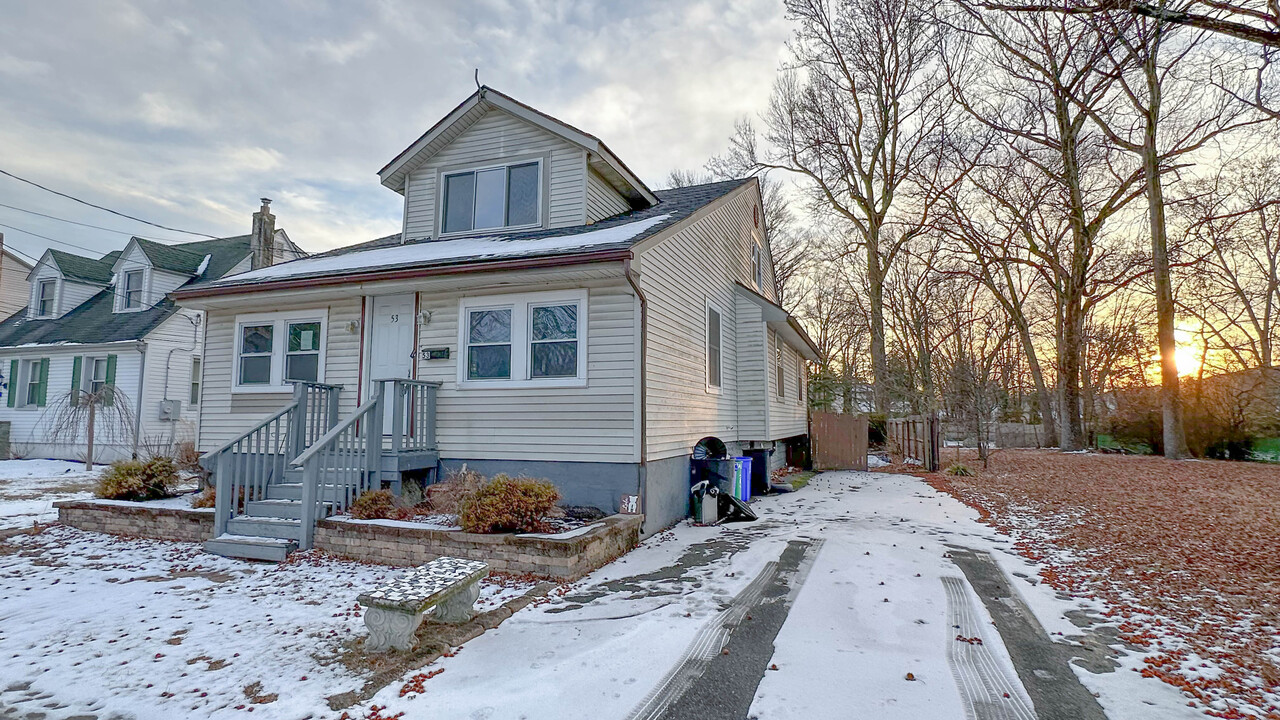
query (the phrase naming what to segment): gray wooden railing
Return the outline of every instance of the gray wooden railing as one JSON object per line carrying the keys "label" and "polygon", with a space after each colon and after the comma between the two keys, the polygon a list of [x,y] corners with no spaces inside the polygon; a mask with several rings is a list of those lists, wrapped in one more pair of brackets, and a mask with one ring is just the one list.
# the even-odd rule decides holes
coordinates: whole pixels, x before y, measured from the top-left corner
{"label": "gray wooden railing", "polygon": [[292,399],[288,404],[244,433],[205,455],[201,463],[215,474],[215,537],[225,533],[227,521],[244,510],[244,503],[266,499],[268,485],[282,483],[288,462],[337,423],[339,386],[320,383],[296,382]]}
{"label": "gray wooden railing", "polygon": [[436,416],[437,392],[441,385],[439,381],[426,381],[407,379],[387,379],[377,381],[385,396],[387,383],[393,383],[389,393],[393,403],[391,442],[391,450],[396,453],[436,450]]}
{"label": "gray wooden railing", "polygon": [[333,513],[343,513],[361,493],[380,483],[383,417],[381,395],[375,392],[372,398],[360,406],[355,413],[335,426],[293,461],[291,465],[302,468],[301,515],[301,535],[299,547],[304,550],[312,548],[316,521],[326,515],[325,504],[330,502]]}

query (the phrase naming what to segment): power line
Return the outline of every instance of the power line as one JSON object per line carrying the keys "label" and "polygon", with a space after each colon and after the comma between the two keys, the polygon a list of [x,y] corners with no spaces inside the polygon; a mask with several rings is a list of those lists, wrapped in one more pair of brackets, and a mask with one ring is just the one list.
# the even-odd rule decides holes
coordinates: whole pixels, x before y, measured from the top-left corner
{"label": "power line", "polygon": [[[4,228],[36,237],[51,242],[67,246],[95,254],[100,254],[100,250],[90,248],[59,240],[23,229],[18,227],[0,223],[0,228]],[[40,261],[30,255],[12,248],[12,249],[37,263]],[[129,265],[142,267],[145,264],[131,261]],[[102,258],[97,258],[100,262]]]}
{"label": "power line", "polygon": [[0,203],[0,208],[5,208],[62,222],[118,234],[133,236],[158,242],[171,242],[171,240],[152,237],[141,235],[127,231],[117,230],[63,218],[2,203]]}
{"label": "power line", "polygon": [[130,215],[113,210],[52,189],[30,180],[20,177],[0,168],[1,174],[78,203],[138,222],[165,230],[214,239],[218,239],[216,236],[169,227],[155,223]]}

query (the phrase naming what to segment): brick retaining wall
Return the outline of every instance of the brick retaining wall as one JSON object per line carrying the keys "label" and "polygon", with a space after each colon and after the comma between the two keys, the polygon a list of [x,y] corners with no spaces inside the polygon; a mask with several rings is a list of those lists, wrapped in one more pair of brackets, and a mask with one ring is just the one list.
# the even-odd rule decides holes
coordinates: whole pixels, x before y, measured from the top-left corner
{"label": "brick retaining wall", "polygon": [[400,566],[416,566],[443,555],[486,561],[494,571],[522,574],[529,573],[559,580],[577,579],[630,550],[639,542],[642,515],[615,515],[599,521],[603,525],[576,537],[559,539],[555,538],[519,537],[511,534],[479,534],[408,527],[403,523],[351,522],[341,519],[325,519],[317,524],[314,543],[315,548],[357,560]]}
{"label": "brick retaining wall", "polygon": [[202,542],[212,537],[214,513],[212,509],[189,509],[145,506],[136,504],[97,500],[73,500],[55,502],[60,522],[78,529],[115,535],[141,537],[191,542]]}

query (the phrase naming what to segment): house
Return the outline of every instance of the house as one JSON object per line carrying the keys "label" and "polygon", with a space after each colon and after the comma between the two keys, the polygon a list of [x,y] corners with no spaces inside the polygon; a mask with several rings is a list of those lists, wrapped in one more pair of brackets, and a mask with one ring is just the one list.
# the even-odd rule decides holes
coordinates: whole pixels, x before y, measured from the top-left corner
{"label": "house", "polygon": [[0,319],[6,318],[23,309],[27,305],[30,289],[27,277],[33,267],[30,262],[26,261],[4,246],[4,234],[0,232]]}
{"label": "house", "polygon": [[[373,241],[227,278],[194,283],[172,293],[181,306],[207,312],[208,323],[198,445],[217,476],[218,530],[309,546],[315,520],[381,480],[432,479],[459,467],[548,478],[559,486],[565,503],[616,512],[626,496],[636,496],[649,534],[687,515],[691,455],[701,440],[718,438],[732,454],[801,441],[807,433],[804,360],[818,358],[814,343],[776,301],[758,182],[752,178],[653,192],[598,138],[483,86],[379,171],[383,186],[404,196],[402,232]],[[214,542],[214,551],[258,557],[278,556],[266,539],[257,549]],[[774,452],[770,462],[780,466],[786,453]]]}
{"label": "house", "polygon": [[[111,461],[149,452],[170,452],[175,442],[194,439],[204,337],[203,313],[177,307],[166,294],[185,285],[219,279],[259,267],[271,260],[288,261],[304,255],[275,224],[266,201],[254,218],[255,234],[170,245],[134,236],[123,249],[95,259],[49,248],[26,276],[30,289],[20,311],[0,323],[0,373],[3,377],[0,423],[8,425],[11,452],[24,456],[84,460],[87,448],[87,414],[73,411],[83,391],[103,396],[95,415],[94,461]],[[104,385],[115,389],[102,394]]]}

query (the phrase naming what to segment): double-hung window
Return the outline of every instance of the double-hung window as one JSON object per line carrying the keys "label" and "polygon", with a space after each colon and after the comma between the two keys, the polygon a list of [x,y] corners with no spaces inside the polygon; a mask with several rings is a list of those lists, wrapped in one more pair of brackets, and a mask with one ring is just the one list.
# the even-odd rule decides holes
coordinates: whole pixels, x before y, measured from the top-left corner
{"label": "double-hung window", "polygon": [[467,298],[461,303],[460,336],[463,359],[459,366],[459,382],[462,387],[482,387],[531,385],[580,385],[586,381],[585,343],[586,291],[573,291]]}
{"label": "double-hung window", "polygon": [[200,403],[200,396],[202,361],[200,357],[193,357],[192,361],[190,381],[190,390],[189,405],[192,407],[198,407]]}
{"label": "double-hung window", "polygon": [[706,384],[708,390],[718,392],[722,382],[722,343],[723,339],[722,324],[722,314],[718,308],[708,305],[706,309]]}
{"label": "double-hung window", "polygon": [[776,393],[777,397],[781,399],[785,397],[785,378],[783,358],[783,344],[780,338],[775,331],[774,335],[775,355],[775,375]]}
{"label": "double-hung window", "polygon": [[540,224],[541,191],[541,160],[460,172],[442,174],[442,190],[443,206],[441,232],[445,234],[508,228],[533,227]]}
{"label": "double-hung window", "polygon": [[[240,392],[274,392],[291,390],[290,381],[323,381],[325,344],[324,340],[327,315],[325,311],[304,311],[288,313],[238,316],[237,327],[234,390]],[[199,387],[199,360],[193,361],[192,396],[198,399]]]}
{"label": "double-hung window", "polygon": [[91,394],[96,394],[102,391],[107,383],[108,371],[108,360],[105,356],[98,358],[88,358],[83,388],[87,392]]}
{"label": "double-hung window", "polygon": [[757,289],[762,292],[764,288],[764,266],[761,247],[757,244],[752,244],[752,254],[753,276]]}
{"label": "double-hung window", "polygon": [[39,359],[25,361],[24,376],[25,381],[22,402],[23,406],[41,406],[45,404],[44,384],[47,380],[47,373],[44,369],[46,360]]}
{"label": "double-hung window", "polygon": [[143,305],[143,295],[144,273],[142,269],[124,272],[121,279],[120,302],[120,310],[126,310],[142,309]]}
{"label": "double-hung window", "polygon": [[37,287],[37,298],[36,303],[37,317],[50,317],[55,314],[57,281],[53,279],[48,279],[39,281]]}

